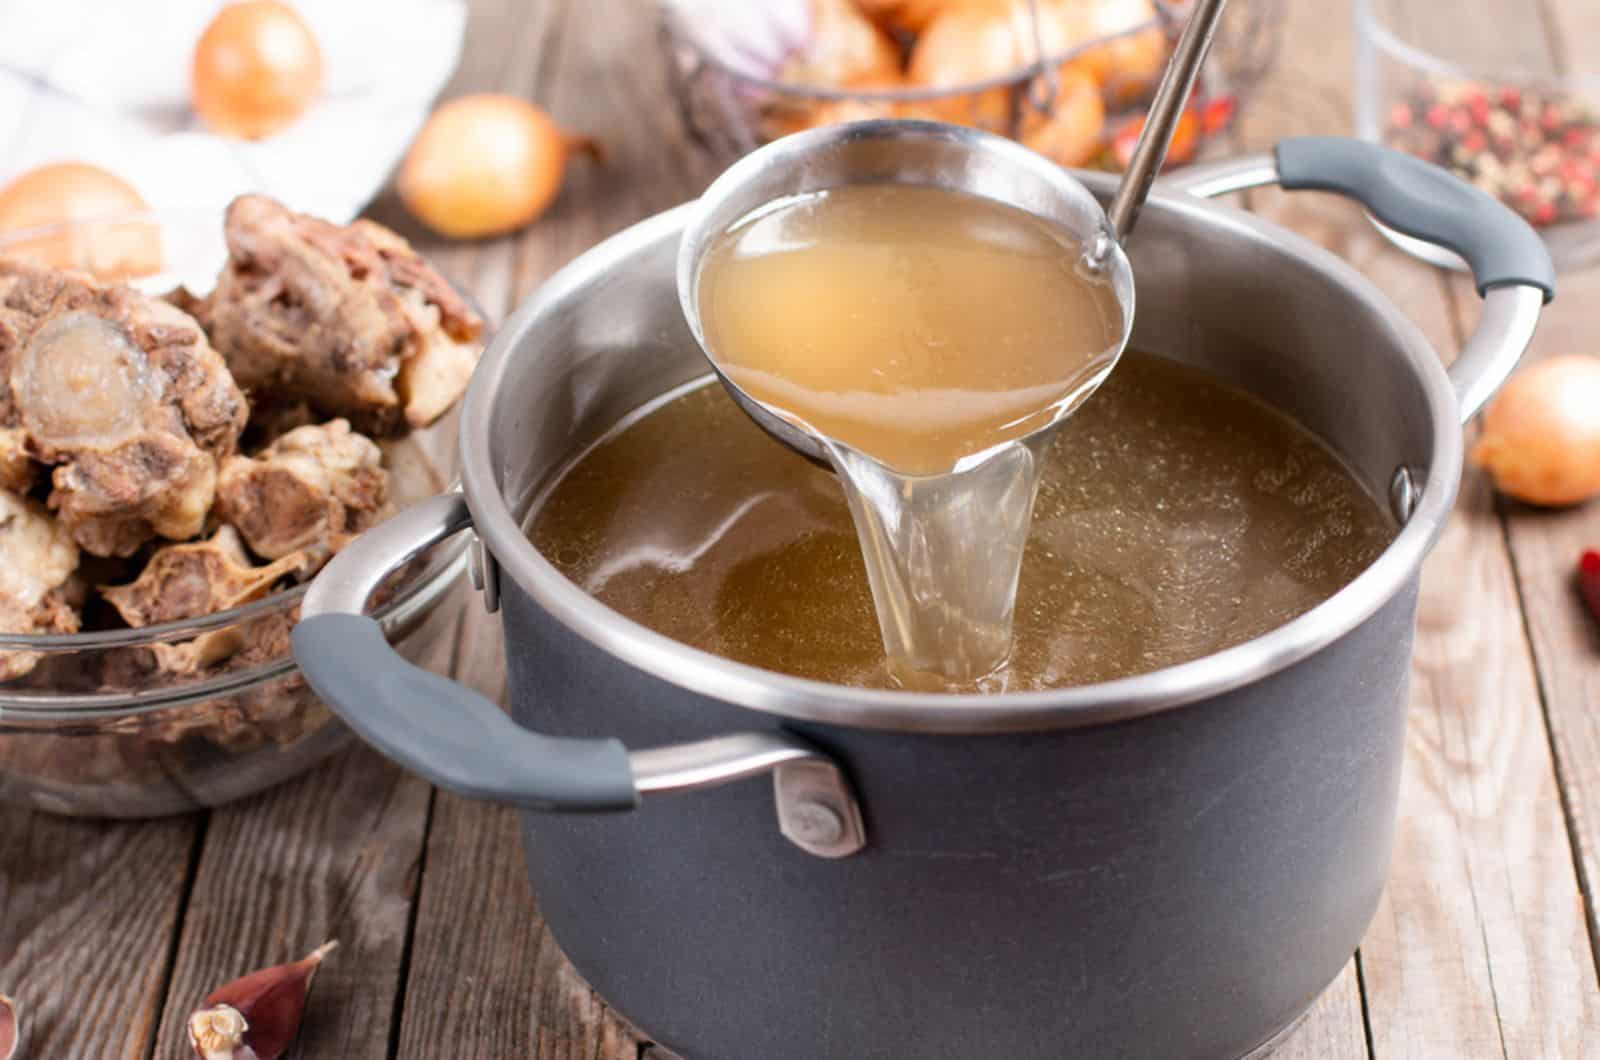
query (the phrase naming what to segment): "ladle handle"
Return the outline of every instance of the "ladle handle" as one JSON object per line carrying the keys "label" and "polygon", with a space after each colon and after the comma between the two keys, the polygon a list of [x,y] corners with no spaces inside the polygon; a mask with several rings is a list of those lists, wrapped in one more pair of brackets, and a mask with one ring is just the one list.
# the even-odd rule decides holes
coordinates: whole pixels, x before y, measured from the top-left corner
{"label": "ladle handle", "polygon": [[1362,141],[1333,137],[1304,137],[1281,141],[1270,157],[1252,157],[1199,166],[1164,180],[1165,187],[1207,198],[1275,183],[1289,190],[1327,190],[1359,201],[1378,220],[1401,233],[1454,251],[1468,263],[1485,306],[1477,327],[1449,369],[1463,423],[1489,400],[1519,362],[1532,337],[1543,305],[1555,295],[1554,267],[1545,244],[1534,229],[1497,199],[1437,166],[1390,149]]}
{"label": "ladle handle", "polygon": [[362,613],[369,597],[390,575],[430,547],[472,526],[469,509],[459,492],[426,500],[358,538],[327,565],[307,592],[291,639],[295,658],[312,689],[369,744],[398,763],[449,790],[471,797],[540,811],[596,812],[632,810],[645,795],[712,787],[768,772],[773,774],[780,832],[802,849],[821,857],[846,857],[864,845],[863,823],[851,787],[837,764],[809,743],[780,730],[733,734],[670,747],[629,752],[617,739],[552,738],[521,727],[494,703],[465,686],[412,665],[392,649],[376,621]]}
{"label": "ladle handle", "polygon": [[1165,158],[1176,126],[1188,102],[1192,88],[1213,38],[1226,0],[1197,0],[1158,86],[1128,165],[1106,212],[1112,231],[1119,242],[1126,242]]}

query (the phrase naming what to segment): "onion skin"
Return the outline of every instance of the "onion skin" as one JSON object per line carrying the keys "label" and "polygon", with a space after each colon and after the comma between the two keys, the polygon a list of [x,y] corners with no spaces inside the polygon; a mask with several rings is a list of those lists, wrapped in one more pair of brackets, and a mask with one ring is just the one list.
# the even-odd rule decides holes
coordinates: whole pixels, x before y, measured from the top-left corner
{"label": "onion skin", "polygon": [[1554,507],[1575,505],[1600,495],[1600,358],[1583,355],[1568,355],[1549,358],[1515,374],[1485,411],[1482,433],[1470,452],[1470,462],[1489,471],[1499,492],[1529,504]]}
{"label": "onion skin", "polygon": [[153,223],[133,221],[104,222],[108,219],[149,209],[136,190],[115,175],[94,165],[78,162],[62,162],[43,165],[20,175],[0,189],[0,233],[51,225],[70,225],[64,230],[0,248],[0,252],[38,265],[86,272],[100,279],[115,280],[159,272],[163,264],[159,231]]}
{"label": "onion skin", "polygon": [[191,93],[194,109],[208,127],[222,135],[247,139],[264,139],[293,123],[321,93],[324,63],[316,39],[294,9],[278,0],[241,0],[223,7],[204,31],[194,51],[191,69]]}
{"label": "onion skin", "polygon": [[419,221],[438,234],[457,239],[483,238],[515,231],[539,217],[557,197],[571,153],[579,150],[599,158],[601,150],[593,141],[568,135],[541,109],[522,99],[506,95],[480,94],[461,97],[440,107],[427,121],[405,158],[398,177],[398,191],[403,204]]}

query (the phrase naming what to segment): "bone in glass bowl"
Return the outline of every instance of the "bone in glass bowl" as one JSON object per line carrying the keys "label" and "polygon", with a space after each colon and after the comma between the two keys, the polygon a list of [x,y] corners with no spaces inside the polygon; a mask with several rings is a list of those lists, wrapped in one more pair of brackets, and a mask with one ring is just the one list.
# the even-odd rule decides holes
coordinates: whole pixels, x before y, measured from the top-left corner
{"label": "bone in glass bowl", "polygon": [[[288,651],[287,637],[308,586],[298,585],[258,600],[192,620],[127,629],[52,635],[0,633],[0,663],[26,660],[10,680],[0,681],[0,801],[58,813],[105,817],[150,817],[214,806],[254,793],[302,773],[349,742],[349,732],[307,686]],[[226,256],[220,210],[188,210],[121,216],[0,234],[0,254],[47,260],[126,282],[147,294],[160,294],[182,284],[195,293],[208,290]],[[419,561],[387,592],[379,609],[386,637],[402,655],[415,660],[449,628],[455,587],[465,565],[465,542],[454,542]],[[399,505],[430,495],[454,480],[456,416],[452,413],[428,429],[382,445]],[[204,638],[253,645],[250,664],[188,673],[166,672],[155,663],[160,651]]]}

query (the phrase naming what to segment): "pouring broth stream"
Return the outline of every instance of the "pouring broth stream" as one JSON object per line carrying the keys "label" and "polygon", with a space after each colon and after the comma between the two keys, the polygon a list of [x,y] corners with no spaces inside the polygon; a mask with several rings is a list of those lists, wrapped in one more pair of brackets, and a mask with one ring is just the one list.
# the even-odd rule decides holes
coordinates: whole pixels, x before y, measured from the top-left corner
{"label": "pouring broth stream", "polygon": [[946,189],[890,184],[849,186],[769,203],[735,225],[710,249],[698,275],[697,299],[707,344],[722,371],[745,393],[823,440],[854,520],[891,674],[899,685],[927,689],[971,687],[1003,667],[1010,653],[1017,582],[1049,432],[1096,388],[1115,362],[1127,332],[1124,312],[1109,281],[1082,266],[1084,247],[1058,227],[1021,209]]}

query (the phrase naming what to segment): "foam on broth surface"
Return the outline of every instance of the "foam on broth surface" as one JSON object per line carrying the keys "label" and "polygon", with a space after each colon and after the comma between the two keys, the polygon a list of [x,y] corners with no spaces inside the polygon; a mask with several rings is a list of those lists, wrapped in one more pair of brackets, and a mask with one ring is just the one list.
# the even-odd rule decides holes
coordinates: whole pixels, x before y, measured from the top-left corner
{"label": "foam on broth surface", "polygon": [[[1020,691],[1090,683],[1153,670],[1208,655],[1271,630],[1331,596],[1375,559],[1396,533],[1390,518],[1316,438],[1280,413],[1206,373],[1157,358],[1129,353],[1096,395],[1065,424],[1048,451],[1021,574],[1009,664],[968,689]],[[556,483],[532,518],[530,539],[568,578],[612,608],[671,638],[741,662],[817,680],[868,687],[891,687],[860,550],[838,480],[766,437],[717,385],[708,385],[666,402],[593,449]]]}

